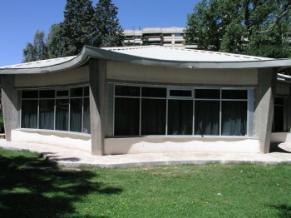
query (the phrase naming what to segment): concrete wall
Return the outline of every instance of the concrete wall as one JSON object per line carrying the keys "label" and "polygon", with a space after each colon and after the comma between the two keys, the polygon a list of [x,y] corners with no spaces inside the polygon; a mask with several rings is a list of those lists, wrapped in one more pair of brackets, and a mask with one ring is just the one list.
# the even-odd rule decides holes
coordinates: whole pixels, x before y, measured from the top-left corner
{"label": "concrete wall", "polygon": [[111,80],[128,81],[136,82],[149,83],[155,82],[158,83],[177,84],[181,84],[214,85],[228,85],[232,86],[239,85],[239,86],[246,85],[244,86],[256,85],[258,81],[257,70],[201,70],[179,69],[162,67],[158,67],[144,66],[124,63],[118,62],[107,62],[107,79]]}
{"label": "concrete wall", "polygon": [[248,153],[260,153],[260,145],[259,140],[237,137],[219,137],[181,136],[146,136],[148,137],[118,138],[109,138],[105,139],[105,154],[124,154],[128,153],[132,154],[141,153],[178,152],[216,152],[225,153],[229,152]]}
{"label": "concrete wall", "polygon": [[256,88],[256,95],[254,120],[255,132],[255,136],[259,139],[260,143],[260,151],[263,153],[268,153],[270,149],[270,143],[272,128],[273,119],[274,103],[274,99],[276,75],[272,69],[263,69],[258,72],[258,85]]}
{"label": "concrete wall", "polygon": [[17,75],[15,78],[15,87],[19,88],[34,87],[43,87],[52,86],[67,85],[71,85],[84,83],[88,83],[89,79],[89,68],[87,65],[76,69],[53,73],[46,74],[28,75]]}
{"label": "concrete wall", "polygon": [[19,129],[14,129],[16,130],[12,130],[12,141],[16,142],[29,143],[49,144],[50,145],[62,147],[67,147],[71,148],[89,152],[91,151],[91,138],[90,134],[79,133],[65,132],[61,131],[41,130]]}
{"label": "concrete wall", "polygon": [[19,124],[19,109],[20,111],[19,97],[17,91],[14,86],[15,79],[15,75],[1,75],[1,93],[2,91],[1,97],[3,114],[4,122],[4,127],[7,141],[11,141],[12,137],[11,136],[11,131],[14,129],[18,128]]}

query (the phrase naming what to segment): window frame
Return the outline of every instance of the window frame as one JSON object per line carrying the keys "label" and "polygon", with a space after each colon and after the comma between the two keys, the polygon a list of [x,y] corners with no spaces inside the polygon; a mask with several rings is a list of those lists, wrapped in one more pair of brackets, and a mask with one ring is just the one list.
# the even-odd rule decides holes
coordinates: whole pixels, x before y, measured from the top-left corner
{"label": "window frame", "polygon": [[[166,120],[165,135],[154,135],[157,136],[174,136],[168,134],[168,101],[172,99],[177,100],[192,100],[193,104],[192,135],[182,135],[185,136],[200,136],[202,135],[195,134],[195,103],[198,101],[219,101],[219,135],[204,135],[202,136],[230,137],[251,137],[253,134],[253,124],[251,121],[253,116],[254,110],[254,87],[252,86],[232,87],[234,86],[194,86],[182,86],[147,84],[140,84],[112,82],[111,83],[113,86],[113,125],[113,137],[122,137],[115,134],[115,97],[134,98],[138,98],[140,103],[139,114],[139,135],[127,137],[138,137],[145,136],[141,134],[142,108],[142,98],[157,99],[166,99]],[[240,101],[247,102],[247,107],[246,134],[242,136],[235,135],[231,136],[222,135],[222,101]],[[123,86],[134,86],[140,88],[140,96],[119,96],[115,95],[115,87],[120,85]],[[161,97],[142,97],[142,87],[147,87],[166,88],[167,95],[165,98]],[[222,99],[222,90],[237,90],[246,91],[247,97],[246,99]],[[219,98],[215,99],[207,98],[196,98],[195,93],[196,89],[212,89],[219,90]],[[192,90],[192,96],[188,97],[170,96],[170,90]]]}
{"label": "window frame", "polygon": [[[67,132],[78,133],[91,134],[90,132],[88,133],[84,132],[84,100],[85,98],[89,98],[89,96],[85,95],[85,89],[89,87],[89,84],[81,84],[77,85],[67,86],[47,87],[29,88],[24,88],[16,89],[19,91],[20,103],[19,117],[20,117],[19,121],[19,125],[21,129],[32,129],[36,130],[55,131]],[[39,108],[39,104],[41,100],[54,100],[54,118],[53,129],[40,129],[39,122],[39,117],[40,113]],[[22,127],[22,101],[24,100],[37,100],[37,128],[26,128]],[[57,99],[68,99],[69,103],[68,114],[68,130],[57,130],[56,127],[56,103]],[[70,123],[71,115],[71,99],[80,99],[82,104],[81,113],[82,118],[81,123],[81,132],[75,131],[71,131]],[[37,91],[37,98],[22,98],[22,93],[25,91]],[[51,90],[55,92],[54,97],[40,97],[40,91],[42,91],[43,90]],[[75,89],[73,88],[82,88],[82,96],[71,97],[71,89]],[[68,91],[68,95],[66,96],[57,96],[57,91]]]}

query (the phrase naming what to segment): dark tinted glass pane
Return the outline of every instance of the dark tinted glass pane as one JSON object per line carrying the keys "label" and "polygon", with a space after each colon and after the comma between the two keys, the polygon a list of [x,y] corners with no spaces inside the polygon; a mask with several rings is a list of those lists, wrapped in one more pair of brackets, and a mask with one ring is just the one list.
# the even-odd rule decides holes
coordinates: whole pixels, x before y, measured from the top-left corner
{"label": "dark tinted glass pane", "polygon": [[115,86],[115,95],[124,96],[140,96],[140,89],[139,87],[129,86]]}
{"label": "dark tinted glass pane", "polygon": [[196,101],[195,104],[195,134],[200,135],[219,135],[219,102],[213,101]]}
{"label": "dark tinted glass pane", "polygon": [[68,130],[68,126],[69,112],[69,100],[67,99],[57,99],[56,102],[56,130]]}
{"label": "dark tinted glass pane", "polygon": [[84,90],[84,96],[89,96],[89,87],[85,87]]}
{"label": "dark tinted glass pane", "polygon": [[32,90],[28,90],[26,91],[22,91],[22,98],[38,98],[38,91]]}
{"label": "dark tinted glass pane", "polygon": [[54,98],[55,96],[55,91],[53,90],[40,90],[40,94],[39,92],[40,98]]}
{"label": "dark tinted glass pane", "polygon": [[275,105],[282,105],[283,107],[284,103],[284,98],[276,97],[275,100]]}
{"label": "dark tinted glass pane", "polygon": [[222,102],[222,135],[242,136],[246,135],[247,121],[247,102]]}
{"label": "dark tinted glass pane", "polygon": [[195,98],[208,99],[219,99],[220,97],[220,90],[210,89],[196,89],[195,92]]}
{"label": "dark tinted glass pane", "polygon": [[115,135],[118,136],[130,136],[139,135],[139,99],[118,98],[116,98],[115,101]]}
{"label": "dark tinted glass pane", "polygon": [[57,97],[67,97],[69,95],[69,91],[67,90],[58,90],[57,93]]}
{"label": "dark tinted glass pane", "polygon": [[247,99],[247,90],[222,90],[222,98],[225,99]]}
{"label": "dark tinted glass pane", "polygon": [[273,128],[273,132],[283,132],[284,130],[284,110],[283,106],[277,105],[275,105],[274,110],[274,115]]}
{"label": "dark tinted glass pane", "polygon": [[142,99],[142,135],[165,135],[165,130],[166,110],[166,100],[160,99]]}
{"label": "dark tinted glass pane", "polygon": [[83,88],[73,88],[71,89],[70,90],[70,96],[73,97],[82,97],[83,95]]}
{"label": "dark tinted glass pane", "polygon": [[42,129],[46,129],[53,130],[54,128],[54,100],[40,100],[39,103],[39,128]]}
{"label": "dark tinted glass pane", "polygon": [[192,95],[192,91],[190,90],[170,90],[170,96],[174,96],[187,97],[191,97]]}
{"label": "dark tinted glass pane", "polygon": [[82,128],[82,100],[81,98],[77,98],[75,99],[71,99],[70,110],[70,131],[81,132]]}
{"label": "dark tinted glass pane", "polygon": [[84,98],[84,102],[83,117],[83,132],[88,133],[90,133],[90,111],[89,98]]}
{"label": "dark tinted glass pane", "polygon": [[145,87],[143,88],[142,89],[142,96],[147,97],[166,97],[166,88],[153,88]]}
{"label": "dark tinted glass pane", "polygon": [[171,135],[192,135],[193,117],[193,101],[185,100],[169,100],[168,105],[168,134]]}
{"label": "dark tinted glass pane", "polygon": [[22,108],[21,123],[21,127],[24,128],[37,128],[37,113],[38,101],[36,100],[23,100],[22,103]]}

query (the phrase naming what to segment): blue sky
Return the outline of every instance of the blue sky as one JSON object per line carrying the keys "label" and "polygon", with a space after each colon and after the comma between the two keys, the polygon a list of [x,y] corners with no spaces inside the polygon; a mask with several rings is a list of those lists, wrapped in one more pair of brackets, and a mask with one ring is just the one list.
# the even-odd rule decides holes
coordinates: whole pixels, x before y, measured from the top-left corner
{"label": "blue sky", "polygon": [[[33,36],[36,30],[42,30],[47,33],[51,25],[59,22],[63,20],[63,11],[66,1],[67,0],[1,0],[0,7],[0,66],[10,64],[18,63],[22,61],[22,50],[28,42],[32,41]],[[198,0],[112,0],[119,7],[119,18],[123,28],[156,27],[178,26],[181,27],[185,26],[188,14],[192,12],[194,7]],[[93,0],[95,5],[97,0]]]}

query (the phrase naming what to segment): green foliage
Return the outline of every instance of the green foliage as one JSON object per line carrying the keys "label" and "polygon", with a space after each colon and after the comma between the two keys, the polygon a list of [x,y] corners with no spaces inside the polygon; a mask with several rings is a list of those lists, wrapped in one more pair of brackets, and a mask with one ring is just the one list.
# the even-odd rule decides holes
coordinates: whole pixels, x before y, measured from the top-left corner
{"label": "green foliage", "polygon": [[45,37],[44,32],[38,31],[35,34],[34,38],[33,43],[28,43],[26,47],[23,51],[24,62],[27,62],[39,60],[43,60],[48,58],[48,56],[46,44],[44,37]]}
{"label": "green foliage", "polygon": [[[48,36],[47,45],[43,48],[47,48],[46,57],[52,58],[75,55],[81,52],[84,45],[89,45],[98,47],[101,46],[117,46],[122,45],[123,39],[123,31],[121,27],[117,16],[118,12],[118,8],[113,4],[111,0],[100,0],[94,9],[91,0],[67,0],[64,12],[64,19],[61,23],[52,25]],[[44,56],[38,55],[41,51],[40,43],[35,44],[29,43],[24,50],[24,62],[30,61],[41,60]]]}
{"label": "green foliage", "polygon": [[193,13],[188,16],[188,21],[186,33],[186,39],[187,43],[193,43],[197,44],[199,48],[238,53],[242,53],[252,55],[258,55],[272,57],[286,57],[291,56],[291,45],[290,41],[291,33],[290,29],[291,21],[291,2],[288,0],[201,0],[196,6]]}
{"label": "green foliage", "polygon": [[119,20],[117,16],[118,12],[118,8],[113,4],[111,0],[100,0],[97,4],[95,10],[93,18],[92,16],[91,25],[91,34],[92,32],[91,39],[91,45],[99,47],[100,46],[121,46],[124,38],[123,31],[119,23]]}

